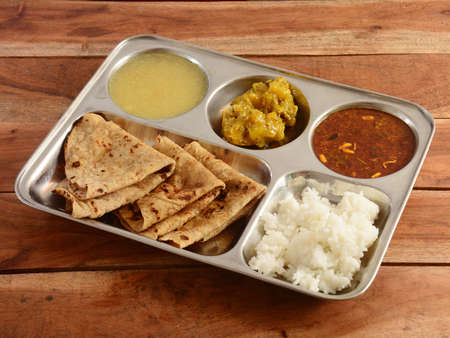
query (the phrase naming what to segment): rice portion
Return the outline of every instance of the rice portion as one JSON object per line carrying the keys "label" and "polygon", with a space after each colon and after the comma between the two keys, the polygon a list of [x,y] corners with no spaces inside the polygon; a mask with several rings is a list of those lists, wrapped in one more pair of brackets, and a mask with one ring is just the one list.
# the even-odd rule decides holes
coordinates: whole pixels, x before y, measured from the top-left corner
{"label": "rice portion", "polygon": [[327,199],[321,196],[314,187],[305,187],[301,193],[301,200],[290,193],[276,203],[273,211],[264,213],[260,219],[264,228],[264,236],[256,247],[256,255],[250,259],[249,264],[251,268],[265,275],[283,277],[294,284],[307,288],[313,291],[321,291],[325,293],[334,293],[350,285],[353,275],[360,269],[361,259],[367,250],[378,237],[378,229],[373,224],[379,212],[378,205],[359,194],[351,192],[344,192],[341,200],[336,206]]}

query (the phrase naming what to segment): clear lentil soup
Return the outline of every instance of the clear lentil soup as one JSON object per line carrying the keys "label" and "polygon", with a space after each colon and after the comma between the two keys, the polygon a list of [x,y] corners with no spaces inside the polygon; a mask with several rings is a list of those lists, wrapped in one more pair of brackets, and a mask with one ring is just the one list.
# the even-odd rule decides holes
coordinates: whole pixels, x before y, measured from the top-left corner
{"label": "clear lentil soup", "polygon": [[415,148],[415,136],[407,124],[395,116],[379,110],[364,108],[350,108],[333,113],[320,123],[313,133],[313,148],[316,155],[322,163],[330,169],[343,175],[358,178],[376,178],[394,173],[408,164],[414,154]]}

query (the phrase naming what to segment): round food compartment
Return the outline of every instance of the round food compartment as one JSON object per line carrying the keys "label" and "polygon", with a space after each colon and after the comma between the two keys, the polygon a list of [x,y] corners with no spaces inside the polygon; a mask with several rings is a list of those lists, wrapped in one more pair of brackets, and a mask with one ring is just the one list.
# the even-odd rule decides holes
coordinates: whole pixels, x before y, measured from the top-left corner
{"label": "round food compartment", "polygon": [[164,119],[174,117],[190,111],[202,101],[208,89],[208,77],[198,62],[189,57],[176,54],[170,50],[162,49],[157,49],[135,54],[122,60],[110,75],[108,83],[108,92],[112,101],[124,111],[132,115],[147,119]]}
{"label": "round food compartment", "polygon": [[321,163],[331,170],[347,177],[368,179],[381,177],[395,173],[407,165],[415,154],[417,141],[410,121],[399,112],[392,109],[381,108],[374,104],[366,104],[362,103],[343,106],[333,110],[322,119],[315,127],[312,132],[311,143],[314,153]]}
{"label": "round food compartment", "polygon": [[287,81],[284,77],[254,76],[235,80],[226,84],[216,91],[209,102],[207,108],[207,113],[211,127],[219,137],[232,144],[250,149],[267,149],[279,147],[292,141],[302,134],[309,122],[310,112],[308,101],[300,90]]}

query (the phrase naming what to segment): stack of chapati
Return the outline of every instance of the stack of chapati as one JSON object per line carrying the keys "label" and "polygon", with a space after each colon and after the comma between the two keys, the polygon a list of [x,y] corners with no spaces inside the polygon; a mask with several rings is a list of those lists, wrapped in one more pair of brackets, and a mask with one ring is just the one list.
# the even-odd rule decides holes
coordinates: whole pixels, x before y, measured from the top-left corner
{"label": "stack of chapati", "polygon": [[123,225],[128,229],[150,238],[155,239],[180,227],[204,208],[225,188],[225,184],[190,154],[166,137],[158,136],[154,145],[155,149],[172,158],[176,161],[175,171],[169,179],[147,195],[139,199],[132,205],[128,205],[119,209],[117,213]]}
{"label": "stack of chapati", "polygon": [[183,248],[197,242],[204,242],[214,237],[238,219],[248,214],[265,191],[265,187],[240,173],[210,153],[196,142],[181,147],[166,137],[158,136],[152,148],[128,133],[112,122],[106,121],[100,116],[95,114],[86,114],[74,127],[67,139],[64,150],[66,178],[53,190],[58,194],[66,198],[68,208],[74,217],[80,218],[84,217],[97,218],[110,211],[114,211],[126,229],[152,239],[164,241],[178,247]]}
{"label": "stack of chapati", "polygon": [[196,216],[177,230],[166,234],[158,239],[167,242],[173,245],[183,248],[199,241],[205,242],[217,235],[232,223],[242,217],[246,216],[252,209],[265,192],[266,188],[260,184],[240,173],[227,164],[210,153],[197,142],[193,142],[184,146],[184,149],[201,163],[220,179],[225,182],[225,188],[222,193]]}
{"label": "stack of chapati", "polygon": [[170,176],[175,168],[175,161],[144,143],[112,122],[104,120],[99,114],[87,114],[75,124],[64,145],[65,167],[66,178],[55,187],[54,192],[66,198],[66,206],[75,218],[97,218],[126,204],[131,203],[147,194]]}
{"label": "stack of chapati", "polygon": [[132,204],[120,208],[117,213],[125,228],[149,238],[165,241],[175,246],[183,248],[199,241],[206,241],[219,233],[236,220],[248,214],[257,201],[265,193],[265,187],[245,176],[214,156],[196,142],[185,145],[183,149],[165,137],[158,136],[154,148],[176,160],[176,167],[173,175],[152,192]]}

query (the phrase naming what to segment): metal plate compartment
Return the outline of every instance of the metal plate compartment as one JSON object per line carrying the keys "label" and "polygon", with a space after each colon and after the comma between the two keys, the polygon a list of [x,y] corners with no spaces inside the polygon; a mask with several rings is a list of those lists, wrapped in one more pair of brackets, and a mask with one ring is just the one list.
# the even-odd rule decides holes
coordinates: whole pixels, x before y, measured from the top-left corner
{"label": "metal plate compartment", "polygon": [[[434,123],[430,114],[420,106],[404,100],[344,85],[227,55],[177,41],[153,36],[137,36],[122,41],[110,54],[31,157],[17,177],[15,188],[18,198],[24,203],[35,208],[153,246],[173,253],[247,275],[257,279],[320,298],[333,299],[348,299],[360,295],[369,287],[377,272],[427,152],[434,132]],[[150,144],[158,134],[163,134],[181,144],[194,140],[200,141],[218,156],[238,170],[259,182],[267,185],[267,193],[251,216],[246,219],[232,247],[224,253],[212,256],[181,249],[134,234],[116,225],[107,217],[96,220],[76,219],[64,211],[64,201],[51,193],[52,187],[64,177],[62,145],[73,124],[85,114],[92,112],[103,112],[105,117],[116,122],[125,129]],[[356,191],[365,191],[371,199],[379,205],[382,211],[376,225],[379,229],[379,238],[363,258],[363,267],[351,286],[334,295],[311,291],[277,278],[265,276],[251,269],[247,263],[261,234],[258,220],[274,198],[290,188],[289,182],[301,175],[322,182],[339,182]],[[416,136],[416,152],[407,166],[392,174],[374,179],[353,179],[336,173],[324,166],[314,154],[311,143],[314,128],[329,114],[344,107],[372,107],[392,114],[406,122]],[[185,57],[199,65],[206,75],[208,82],[208,89],[202,101],[188,112],[168,119],[152,120],[136,117],[120,109],[111,99],[108,92],[108,82],[112,73],[133,55],[153,50],[161,50]],[[220,109],[236,96],[242,93],[255,80],[275,78],[283,75],[292,85],[301,90],[308,109],[308,116],[297,137],[290,142],[277,148],[261,150],[242,148],[228,143],[219,134]],[[332,201],[337,201],[338,196],[330,196]]]}

